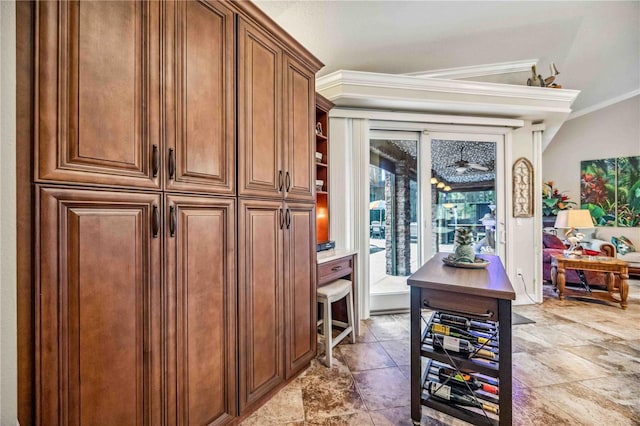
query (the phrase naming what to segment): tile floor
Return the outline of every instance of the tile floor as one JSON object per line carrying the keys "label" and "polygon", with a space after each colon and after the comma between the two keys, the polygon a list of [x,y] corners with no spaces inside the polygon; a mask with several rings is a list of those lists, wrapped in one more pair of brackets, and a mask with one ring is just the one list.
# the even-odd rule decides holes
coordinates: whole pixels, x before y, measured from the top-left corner
{"label": "tile floor", "polygon": [[[630,280],[629,308],[623,311],[616,305],[573,298],[560,302],[547,285],[542,305],[515,306],[514,311],[536,322],[513,326],[513,425],[640,425],[640,280]],[[376,316],[362,322],[361,333],[355,344],[344,342],[336,348],[333,367],[329,370],[315,359],[308,369],[243,422],[243,426],[294,425],[411,425],[409,388],[409,316],[405,314]],[[467,423],[424,407],[422,425],[463,425]]]}

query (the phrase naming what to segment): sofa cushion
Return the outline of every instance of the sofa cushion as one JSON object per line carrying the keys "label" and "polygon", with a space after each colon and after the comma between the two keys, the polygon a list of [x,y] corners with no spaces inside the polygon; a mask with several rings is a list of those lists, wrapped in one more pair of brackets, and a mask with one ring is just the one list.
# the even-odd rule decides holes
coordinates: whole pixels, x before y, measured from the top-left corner
{"label": "sofa cushion", "polygon": [[557,236],[550,234],[544,233],[543,236],[543,245],[545,248],[564,249],[566,248],[564,244],[562,242]]}
{"label": "sofa cushion", "polygon": [[629,252],[635,252],[635,248],[632,242],[627,238],[622,236],[620,237],[611,237],[611,243],[615,245],[617,252],[624,255]]}

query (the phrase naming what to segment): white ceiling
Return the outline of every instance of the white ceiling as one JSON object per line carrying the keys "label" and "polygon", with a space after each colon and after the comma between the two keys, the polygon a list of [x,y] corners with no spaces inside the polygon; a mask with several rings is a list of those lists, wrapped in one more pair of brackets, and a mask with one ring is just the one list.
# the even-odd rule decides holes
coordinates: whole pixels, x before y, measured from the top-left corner
{"label": "white ceiling", "polygon": [[[564,1],[545,2],[539,1],[500,2],[482,1],[274,1],[257,0],[256,4],[326,65],[317,75],[322,76],[340,69],[386,73],[405,73],[497,63],[538,58],[538,71],[545,77],[549,75],[549,63],[554,61],[560,73],[556,80],[563,88],[582,91],[572,106],[574,111],[589,109],[640,92],[640,2],[594,1],[590,2]],[[514,75],[492,76],[492,82],[514,83]],[[522,84],[526,84],[526,75],[517,75]]]}

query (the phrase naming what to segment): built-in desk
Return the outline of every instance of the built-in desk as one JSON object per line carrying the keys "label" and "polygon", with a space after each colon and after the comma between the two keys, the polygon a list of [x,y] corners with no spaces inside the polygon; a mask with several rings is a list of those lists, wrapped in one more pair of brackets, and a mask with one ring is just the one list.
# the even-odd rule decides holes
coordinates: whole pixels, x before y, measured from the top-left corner
{"label": "built-in desk", "polygon": [[[438,253],[407,279],[411,289],[411,415],[413,423],[420,425],[422,404],[474,424],[509,426],[512,420],[511,330],[511,301],[516,298],[513,288],[498,256],[486,255],[480,256],[491,262],[486,269],[464,269],[445,266],[441,259],[448,253]],[[466,407],[450,405],[430,396],[427,391],[427,381],[438,380],[433,378],[432,365],[446,365],[458,370],[477,373],[489,378],[490,383],[498,385],[499,393],[494,404],[499,407],[499,416],[489,416],[482,412],[470,410]],[[436,348],[433,344],[433,335],[429,326],[443,313],[466,317],[470,322],[489,330],[491,351],[495,351],[495,359],[490,361],[462,355],[452,349],[450,353]],[[429,310],[429,318],[423,317],[423,309]],[[426,326],[423,331],[423,321]]]}
{"label": "built-in desk", "polygon": [[[317,253],[317,286],[320,287],[341,278],[348,279],[352,282],[352,292],[354,303],[354,330],[356,335],[360,335],[359,318],[359,308],[357,278],[357,250],[335,249],[331,250],[324,251]],[[339,314],[334,316],[342,321],[347,320]]]}

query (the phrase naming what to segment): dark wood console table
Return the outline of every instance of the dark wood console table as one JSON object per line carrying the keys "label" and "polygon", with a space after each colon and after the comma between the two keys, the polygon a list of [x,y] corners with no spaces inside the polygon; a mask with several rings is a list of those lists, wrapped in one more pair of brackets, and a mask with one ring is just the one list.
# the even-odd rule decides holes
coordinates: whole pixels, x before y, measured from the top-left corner
{"label": "dark wood console table", "polygon": [[[414,424],[419,425],[421,418],[421,405],[427,406],[474,424],[510,425],[512,420],[511,311],[511,301],[515,299],[515,293],[499,257],[488,255],[481,256],[491,262],[486,269],[464,269],[445,266],[441,260],[449,253],[438,253],[408,279],[408,283],[411,287],[411,416]],[[499,385],[499,395],[495,397],[500,413],[496,416],[488,416],[482,411],[456,405],[450,405],[430,396],[425,387],[426,382],[433,380],[429,374],[433,363],[439,365],[446,364],[455,369],[479,373]],[[492,361],[466,357],[458,353],[437,351],[431,346],[430,327],[422,329],[423,309],[436,312],[426,324],[437,321],[441,312],[465,317],[492,330],[491,345],[496,354],[496,360]],[[422,372],[423,361],[427,363],[427,368]]]}

